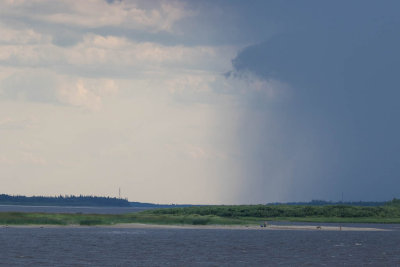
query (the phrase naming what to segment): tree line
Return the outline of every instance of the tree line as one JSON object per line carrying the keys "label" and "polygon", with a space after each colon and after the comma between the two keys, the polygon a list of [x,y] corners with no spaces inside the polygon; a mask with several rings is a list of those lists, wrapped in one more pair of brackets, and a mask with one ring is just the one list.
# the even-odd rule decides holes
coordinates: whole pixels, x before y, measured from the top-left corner
{"label": "tree line", "polygon": [[20,205],[57,206],[98,206],[129,207],[130,205],[127,199],[123,199],[112,197],[87,196],[81,195],[77,196],[71,195],[67,195],[63,196],[61,195],[52,197],[46,196],[31,196],[31,197],[19,195],[14,195],[0,194],[0,204],[5,205]]}

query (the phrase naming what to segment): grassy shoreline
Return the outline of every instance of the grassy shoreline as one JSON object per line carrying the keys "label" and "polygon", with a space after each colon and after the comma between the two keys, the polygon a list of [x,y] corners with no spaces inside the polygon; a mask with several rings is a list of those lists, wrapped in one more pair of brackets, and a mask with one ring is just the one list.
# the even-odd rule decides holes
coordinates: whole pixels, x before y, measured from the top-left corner
{"label": "grassy shoreline", "polygon": [[357,207],[353,206],[349,207],[337,206],[312,207],[308,206],[276,206],[253,205],[249,206],[213,206],[148,210],[137,213],[115,214],[91,214],[69,213],[41,213],[37,212],[33,213],[19,212],[0,212],[0,225],[80,225],[84,226],[99,225],[109,225],[134,223],[165,225],[258,225],[264,221],[310,222],[319,223],[400,223],[400,207]]}
{"label": "grassy shoreline", "polygon": [[85,226],[92,225],[110,225],[132,223],[157,224],[164,225],[234,225],[257,224],[255,221],[251,220],[236,218],[225,218],[217,216],[191,215],[159,215],[138,213],[120,214],[116,215],[102,214],[77,214],[55,213],[35,213],[13,212],[0,212],[0,225],[81,225]]}

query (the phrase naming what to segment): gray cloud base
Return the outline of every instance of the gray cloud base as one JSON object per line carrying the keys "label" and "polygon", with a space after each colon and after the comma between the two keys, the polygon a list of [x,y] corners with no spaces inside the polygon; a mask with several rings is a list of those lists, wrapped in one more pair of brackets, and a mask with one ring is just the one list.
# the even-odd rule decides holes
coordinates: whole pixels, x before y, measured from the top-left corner
{"label": "gray cloud base", "polygon": [[[392,10],[399,7],[398,3],[388,1],[384,3],[360,2],[355,1],[348,4],[339,1],[334,4],[324,3],[304,4],[290,9],[298,14],[293,18],[287,18],[287,29],[266,41],[243,49],[233,61],[234,69],[239,72],[250,72],[265,79],[273,78],[288,83],[292,89],[292,97],[272,110],[266,103],[264,114],[266,118],[272,115],[285,125],[279,130],[280,134],[276,139],[268,140],[268,134],[271,130],[266,121],[260,120],[260,124],[253,129],[264,133],[253,139],[251,134],[243,133],[241,145],[248,154],[255,156],[258,152],[257,159],[248,161],[248,170],[257,173],[249,175],[250,191],[255,190],[260,183],[277,175],[275,170],[266,166],[279,164],[280,168],[293,168],[292,172],[281,178],[289,190],[286,194],[286,199],[294,200],[308,198],[339,199],[342,191],[349,200],[384,200],[398,195],[400,167],[398,154],[400,127],[397,121],[400,115],[398,101],[400,94],[398,87],[398,73],[400,66],[400,37],[397,33],[400,23]],[[317,158],[310,156],[310,151],[318,151]],[[271,128],[282,127],[278,123]],[[248,122],[242,122],[245,129]],[[293,161],[300,153],[300,159]],[[256,148],[248,149],[249,145]],[[276,159],[283,155],[281,160]],[[359,8],[363,10],[360,15]]]}

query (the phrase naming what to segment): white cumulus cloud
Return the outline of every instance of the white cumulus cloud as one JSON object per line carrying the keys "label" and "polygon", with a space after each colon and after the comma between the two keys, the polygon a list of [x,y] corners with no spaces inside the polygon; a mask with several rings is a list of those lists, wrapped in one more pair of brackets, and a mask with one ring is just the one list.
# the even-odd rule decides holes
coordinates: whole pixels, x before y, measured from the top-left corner
{"label": "white cumulus cloud", "polygon": [[68,81],[62,84],[57,89],[57,97],[61,102],[76,106],[82,106],[88,108],[92,110],[97,110],[101,108],[102,102],[104,97],[116,94],[118,91],[118,86],[113,80],[101,79],[92,80],[88,79],[79,79],[75,81]]}
{"label": "white cumulus cloud", "polygon": [[144,30],[156,32],[163,31],[173,31],[173,24],[188,14],[185,10],[183,4],[177,1],[168,1],[152,2],[152,6],[147,8],[140,7],[135,1],[116,1],[109,3],[103,0],[71,1],[66,0],[56,1],[50,1],[34,0],[30,1],[24,0],[17,0],[13,1],[2,1],[0,4],[0,14],[14,15],[14,17],[27,18],[32,20],[75,27],[88,28],[95,28],[109,26]]}

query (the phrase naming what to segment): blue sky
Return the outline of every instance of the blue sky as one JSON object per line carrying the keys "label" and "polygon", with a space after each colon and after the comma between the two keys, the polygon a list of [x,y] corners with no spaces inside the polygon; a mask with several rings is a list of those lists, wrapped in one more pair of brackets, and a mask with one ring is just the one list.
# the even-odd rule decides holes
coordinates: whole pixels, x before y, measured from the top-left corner
{"label": "blue sky", "polygon": [[110,1],[96,0],[81,2],[33,0],[8,0],[0,3],[0,177],[3,193],[33,195],[86,194],[115,196],[121,186],[123,196],[131,200],[162,203],[214,203],[219,204],[262,203],[280,201],[339,200],[343,192],[345,200],[386,200],[399,196],[400,144],[398,73],[400,58],[399,18],[396,13],[400,5],[395,1]]}

